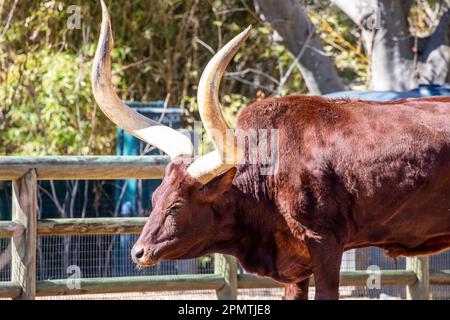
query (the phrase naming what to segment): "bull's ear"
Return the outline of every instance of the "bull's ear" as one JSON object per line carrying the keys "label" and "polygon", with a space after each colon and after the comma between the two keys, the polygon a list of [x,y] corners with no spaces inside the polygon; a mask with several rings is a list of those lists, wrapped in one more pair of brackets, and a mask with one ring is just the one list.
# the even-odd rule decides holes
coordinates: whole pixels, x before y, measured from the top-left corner
{"label": "bull's ear", "polygon": [[234,167],[230,169],[221,174],[214,178],[202,187],[202,190],[206,193],[210,195],[220,195],[227,191],[231,189],[234,177],[235,177],[237,171],[238,170]]}

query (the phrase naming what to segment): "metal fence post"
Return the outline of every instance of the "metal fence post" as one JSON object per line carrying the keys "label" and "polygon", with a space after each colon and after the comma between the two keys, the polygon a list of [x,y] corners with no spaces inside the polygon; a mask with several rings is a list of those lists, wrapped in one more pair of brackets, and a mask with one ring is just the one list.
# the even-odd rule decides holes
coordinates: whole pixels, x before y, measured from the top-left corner
{"label": "metal fence post", "polygon": [[219,274],[223,275],[225,283],[224,287],[216,291],[217,298],[220,300],[237,300],[237,291],[238,287],[237,282],[237,273],[238,263],[235,257],[229,255],[215,254],[214,257],[214,268],[215,274]]}
{"label": "metal fence post", "polygon": [[35,299],[36,291],[36,250],[37,228],[37,172],[33,169],[26,173],[23,177],[12,182],[12,221],[24,225],[24,231],[20,236],[12,238],[11,245],[11,281],[21,287],[21,295],[16,299],[27,300],[31,300]]}
{"label": "metal fence post", "polygon": [[407,300],[426,300],[430,299],[429,276],[429,260],[428,256],[419,256],[417,257],[408,257],[406,260],[406,269],[415,272],[417,280],[414,284],[407,286]]}

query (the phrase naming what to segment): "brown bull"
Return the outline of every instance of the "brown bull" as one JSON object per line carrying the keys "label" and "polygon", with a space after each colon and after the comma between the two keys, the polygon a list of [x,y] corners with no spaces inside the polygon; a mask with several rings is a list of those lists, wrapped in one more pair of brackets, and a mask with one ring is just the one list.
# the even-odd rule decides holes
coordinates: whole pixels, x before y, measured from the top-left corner
{"label": "brown bull", "polygon": [[[115,123],[136,136],[168,153],[172,159],[166,170],[163,182],[155,192],[152,200],[153,210],[132,252],[132,257],[139,265],[150,266],[163,259],[188,259],[214,252],[235,255],[245,269],[287,284],[287,298],[307,299],[309,277],[314,273],[317,299],[338,299],[339,271],[343,252],[350,249],[371,246],[383,247],[391,257],[437,253],[450,247],[450,97],[402,100],[391,102],[372,102],[344,99],[329,100],[318,97],[290,97],[265,99],[244,108],[239,115],[236,134],[230,139],[223,138],[229,130],[222,113],[218,98],[218,88],[225,68],[249,33],[249,28],[227,44],[208,64],[200,81],[198,99],[202,121],[216,148],[213,152],[194,160],[191,141],[177,132],[145,118],[126,107],[115,94],[110,78],[111,26],[106,8],[103,3],[103,25],[93,69],[93,88],[96,100],[102,109]],[[250,144],[247,132],[261,129],[278,134],[278,149],[269,151],[277,154],[276,170],[267,175],[265,164],[249,162],[249,155],[266,153],[270,134]]]}

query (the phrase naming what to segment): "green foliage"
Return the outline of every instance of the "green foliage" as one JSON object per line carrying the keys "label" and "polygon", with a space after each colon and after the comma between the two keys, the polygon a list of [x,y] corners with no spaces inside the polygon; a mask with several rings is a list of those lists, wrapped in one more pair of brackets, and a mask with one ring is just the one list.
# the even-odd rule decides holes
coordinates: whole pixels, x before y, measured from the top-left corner
{"label": "green foliage", "polygon": [[[294,67],[281,88],[280,81],[294,62],[292,55],[281,45],[274,42],[271,27],[262,22],[249,1],[235,0],[212,1],[199,0],[108,1],[115,41],[113,73],[119,96],[125,100],[164,100],[170,93],[170,105],[185,109],[186,126],[192,126],[199,117],[196,102],[196,89],[202,70],[212,55],[203,43],[207,44],[216,51],[246,26],[253,25],[252,35],[229,68],[221,89],[224,108],[230,125],[234,125],[236,115],[241,108],[254,100],[278,94],[306,94],[307,90],[298,69]],[[97,108],[91,93],[90,82],[90,69],[98,37],[101,15],[98,1],[67,0],[63,1],[20,0],[17,6],[6,34],[0,38],[0,155],[22,154],[30,155],[109,154],[114,153],[116,128]],[[338,71],[348,84],[365,84],[367,80],[367,62],[358,45],[351,22],[340,13],[323,5],[319,14],[310,6],[312,19],[316,15],[318,28],[329,54],[336,57]],[[81,7],[81,29],[70,30],[66,24],[73,13],[66,11],[71,4]],[[6,1],[0,12],[0,34],[5,26],[13,1]],[[327,21],[334,29],[332,35],[321,21]]]}
{"label": "green foliage", "polygon": [[113,132],[113,125],[106,121],[100,126],[96,125],[99,117],[96,106],[92,100],[89,77],[90,71],[90,62],[95,47],[91,44],[80,47],[76,51],[68,49],[66,29],[62,27],[67,18],[63,4],[52,1],[46,1],[35,5],[32,10],[23,10],[23,7],[17,8],[13,22],[1,42],[0,51],[2,69],[0,87],[0,112],[2,120],[0,127],[0,153],[7,155],[81,154],[100,153],[105,150],[113,150],[113,140],[110,133]]}
{"label": "green foliage", "polygon": [[346,85],[355,90],[367,90],[369,82],[369,61],[365,54],[360,37],[359,30],[350,19],[335,7],[319,5],[319,8],[315,6],[310,7],[308,12],[311,19],[317,29],[324,44],[324,48],[328,55],[333,58],[339,74]]}

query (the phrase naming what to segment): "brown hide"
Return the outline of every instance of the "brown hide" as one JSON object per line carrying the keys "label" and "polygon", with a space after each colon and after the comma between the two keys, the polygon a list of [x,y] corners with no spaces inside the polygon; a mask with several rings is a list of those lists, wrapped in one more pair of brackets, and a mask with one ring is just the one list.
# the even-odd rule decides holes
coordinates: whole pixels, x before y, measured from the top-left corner
{"label": "brown hide", "polygon": [[[390,102],[372,102],[355,100],[292,96],[262,100],[243,109],[238,118],[238,129],[277,129],[279,133],[279,149],[278,170],[272,175],[261,175],[261,164],[238,165],[237,172],[229,172],[204,186],[185,175],[186,161],[175,161],[168,167],[164,181],[155,194],[153,212],[133,251],[143,248],[143,258],[134,260],[143,265],[150,265],[162,259],[190,258],[213,252],[220,252],[235,255],[247,270],[290,284],[287,291],[287,298],[304,298],[309,276],[314,272],[317,299],[338,299],[339,271],[343,251],[354,248],[373,246],[384,248],[390,256],[428,254],[444,250],[450,246],[450,97],[399,100]],[[172,215],[169,209],[177,200],[183,203],[179,213]]]}

